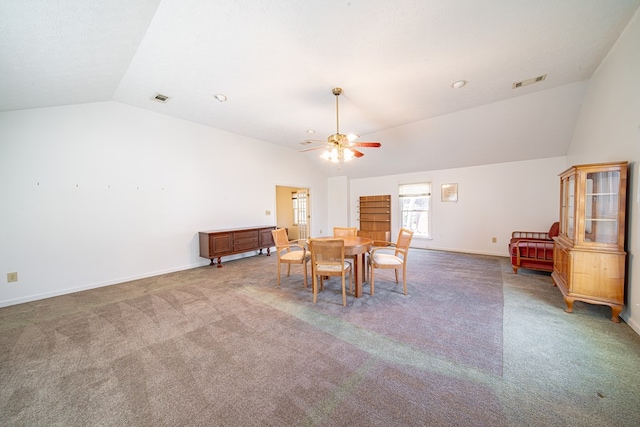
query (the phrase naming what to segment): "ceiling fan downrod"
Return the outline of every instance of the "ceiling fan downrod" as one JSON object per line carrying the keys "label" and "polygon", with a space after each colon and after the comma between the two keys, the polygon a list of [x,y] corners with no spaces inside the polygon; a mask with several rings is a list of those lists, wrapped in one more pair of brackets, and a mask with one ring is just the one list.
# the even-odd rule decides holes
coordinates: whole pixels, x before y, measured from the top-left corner
{"label": "ceiling fan downrod", "polygon": [[338,98],[339,96],[342,92],[342,88],[338,87],[332,89],[332,93],[335,95],[336,99],[336,135],[340,135],[339,128],[339,107]]}

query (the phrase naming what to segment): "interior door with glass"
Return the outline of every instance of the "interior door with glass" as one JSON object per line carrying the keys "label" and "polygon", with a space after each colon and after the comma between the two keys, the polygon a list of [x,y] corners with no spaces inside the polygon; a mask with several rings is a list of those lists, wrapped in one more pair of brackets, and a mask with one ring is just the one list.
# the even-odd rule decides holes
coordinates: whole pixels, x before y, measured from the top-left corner
{"label": "interior door with glass", "polygon": [[309,239],[309,195],[307,189],[297,190],[293,195],[294,221],[298,228],[298,239]]}

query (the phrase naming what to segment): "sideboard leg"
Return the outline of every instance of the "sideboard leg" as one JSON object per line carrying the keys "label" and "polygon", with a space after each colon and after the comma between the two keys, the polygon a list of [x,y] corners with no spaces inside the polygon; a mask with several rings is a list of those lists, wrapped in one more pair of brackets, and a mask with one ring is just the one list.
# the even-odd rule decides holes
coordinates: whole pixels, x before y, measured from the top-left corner
{"label": "sideboard leg", "polygon": [[267,256],[270,256],[270,248],[267,248]]}
{"label": "sideboard leg", "polygon": [[221,268],[222,267],[221,262],[221,257],[218,257],[217,260],[217,268]]}
{"label": "sideboard leg", "polygon": [[214,258],[211,258],[209,266],[210,264],[210,266],[214,265]]}

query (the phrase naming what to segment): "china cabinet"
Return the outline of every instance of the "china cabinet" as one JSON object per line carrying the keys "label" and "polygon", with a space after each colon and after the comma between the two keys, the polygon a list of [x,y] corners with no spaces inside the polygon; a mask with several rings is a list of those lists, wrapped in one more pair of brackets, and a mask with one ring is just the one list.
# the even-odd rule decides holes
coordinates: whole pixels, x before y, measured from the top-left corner
{"label": "china cabinet", "polygon": [[619,316],[624,304],[624,295],[626,260],[625,243],[625,224],[627,177],[627,162],[575,165],[560,174],[560,231],[554,242],[554,266],[552,276],[555,284],[562,292],[569,314],[573,309],[573,302],[577,300],[593,304],[610,305],[612,312],[612,321],[619,322]]}

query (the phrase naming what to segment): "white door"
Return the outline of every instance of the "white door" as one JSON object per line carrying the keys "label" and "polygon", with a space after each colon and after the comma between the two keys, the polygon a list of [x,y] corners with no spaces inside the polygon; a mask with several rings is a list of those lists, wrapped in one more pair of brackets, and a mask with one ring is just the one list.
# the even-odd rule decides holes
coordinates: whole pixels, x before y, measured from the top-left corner
{"label": "white door", "polygon": [[298,239],[307,239],[309,236],[308,225],[309,219],[308,198],[308,192],[305,188],[304,190],[298,190],[296,193],[294,203],[294,212],[295,220],[298,226]]}

